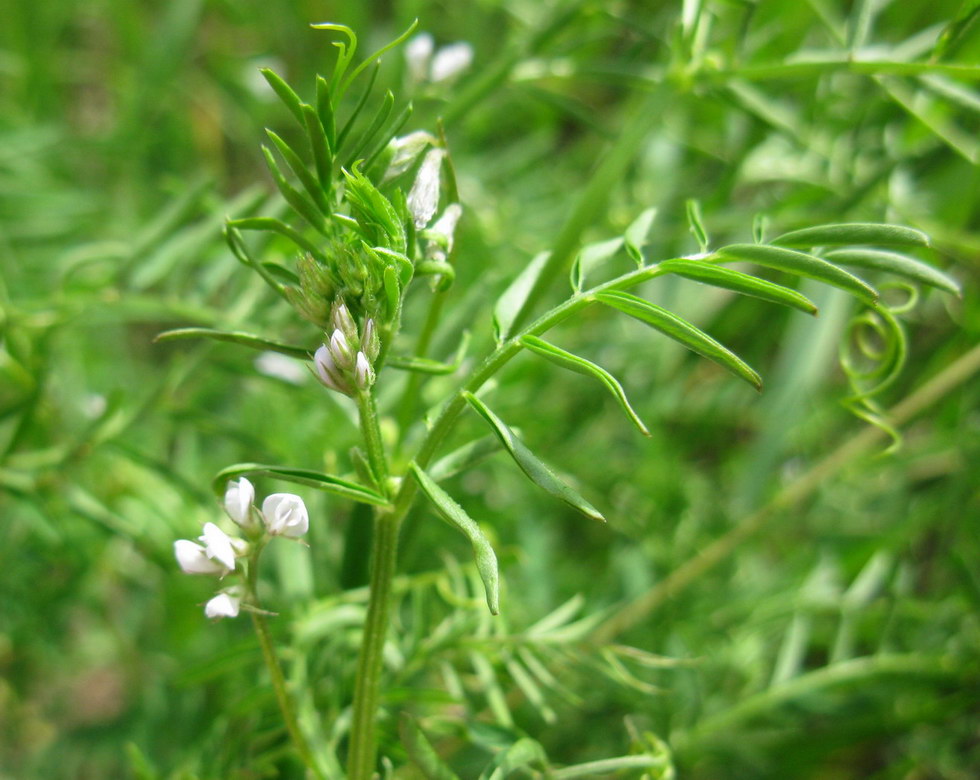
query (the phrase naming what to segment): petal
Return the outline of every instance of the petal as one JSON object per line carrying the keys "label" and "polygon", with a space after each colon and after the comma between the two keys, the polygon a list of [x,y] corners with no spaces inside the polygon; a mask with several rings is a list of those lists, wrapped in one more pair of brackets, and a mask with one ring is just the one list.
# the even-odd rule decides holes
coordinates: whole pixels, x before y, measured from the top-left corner
{"label": "petal", "polygon": [[235,523],[244,528],[250,528],[254,526],[251,514],[251,506],[254,502],[255,494],[254,487],[247,478],[242,477],[237,481],[229,481],[224,498],[224,507],[226,512]]}
{"label": "petal", "polygon": [[283,535],[291,537],[299,537],[307,532],[309,523],[307,510],[303,501],[299,496],[288,493],[277,493],[267,497],[263,503],[262,510],[269,533],[275,535]]}
{"label": "petal", "polygon": [[204,547],[192,541],[182,539],[174,542],[174,554],[179,566],[187,574],[225,574],[228,570],[222,563],[210,559],[207,555]]}
{"label": "petal", "polygon": [[206,545],[205,553],[208,557],[219,561],[229,570],[235,570],[235,553],[230,537],[215,524],[209,522],[204,525],[203,534],[200,538]]}
{"label": "petal", "polygon": [[215,619],[230,617],[235,617],[239,614],[240,606],[240,599],[227,593],[219,593],[207,602],[205,606],[205,613],[208,618]]}

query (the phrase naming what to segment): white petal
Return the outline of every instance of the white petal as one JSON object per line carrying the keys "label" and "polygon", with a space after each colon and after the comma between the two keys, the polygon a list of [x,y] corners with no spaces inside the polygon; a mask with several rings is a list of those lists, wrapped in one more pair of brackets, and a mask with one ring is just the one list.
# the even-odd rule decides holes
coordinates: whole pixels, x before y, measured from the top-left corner
{"label": "white petal", "polygon": [[468,68],[472,62],[474,54],[472,45],[465,42],[458,42],[439,49],[432,61],[431,70],[431,81],[436,82],[444,81],[452,78]]}
{"label": "white petal", "polygon": [[235,554],[230,537],[214,524],[209,522],[204,525],[203,534],[199,539],[205,543],[205,550],[207,557],[218,561],[229,570],[235,570]]}
{"label": "white petal", "polygon": [[440,172],[442,159],[445,153],[443,149],[432,149],[426,154],[407,199],[407,206],[413,217],[416,228],[420,229],[424,227],[430,222],[438,207],[440,182]]}
{"label": "white petal", "polygon": [[247,529],[254,527],[255,523],[251,513],[251,507],[255,498],[254,488],[247,478],[242,477],[237,482],[229,481],[224,498],[224,507],[226,512],[233,521],[240,526]]}
{"label": "white petal", "polygon": [[405,47],[404,52],[410,75],[414,81],[420,81],[424,79],[434,47],[433,37],[428,33],[420,33],[409,40]]}
{"label": "white petal", "polygon": [[182,571],[189,574],[216,574],[223,575],[229,570],[218,561],[211,560],[207,555],[204,547],[192,541],[182,539],[174,542],[174,551],[175,557]]}
{"label": "white petal", "polygon": [[281,535],[289,537],[299,537],[307,532],[309,525],[308,512],[302,499],[297,495],[286,493],[277,493],[267,497],[263,503],[262,510],[268,532],[273,535]]}
{"label": "white petal", "polygon": [[235,617],[239,614],[240,606],[240,599],[227,593],[219,593],[205,604],[205,613],[208,618],[214,619]]}

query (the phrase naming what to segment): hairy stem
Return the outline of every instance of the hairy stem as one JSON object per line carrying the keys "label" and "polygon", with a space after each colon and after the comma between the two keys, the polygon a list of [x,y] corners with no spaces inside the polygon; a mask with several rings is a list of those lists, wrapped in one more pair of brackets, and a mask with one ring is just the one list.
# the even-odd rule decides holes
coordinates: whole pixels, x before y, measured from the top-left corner
{"label": "hairy stem", "polygon": [[385,454],[379,427],[377,411],[373,394],[370,389],[358,392],[356,400],[358,406],[360,425],[367,453],[368,460],[377,482],[377,486],[382,495],[387,496],[389,492],[387,459]]}

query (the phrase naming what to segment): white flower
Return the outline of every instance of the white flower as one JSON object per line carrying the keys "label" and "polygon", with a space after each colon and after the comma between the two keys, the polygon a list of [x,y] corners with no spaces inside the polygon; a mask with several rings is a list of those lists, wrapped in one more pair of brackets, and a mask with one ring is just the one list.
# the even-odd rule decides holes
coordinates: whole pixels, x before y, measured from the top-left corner
{"label": "white flower", "polygon": [[268,351],[261,353],[254,361],[255,369],[263,375],[295,385],[302,385],[307,378],[307,374],[295,360],[280,353]]}
{"label": "white flower", "polygon": [[229,481],[224,497],[224,507],[227,514],[237,525],[247,530],[253,530],[256,526],[256,520],[253,515],[251,509],[255,499],[255,491],[253,485],[243,476],[239,481]]}
{"label": "white flower", "polygon": [[232,540],[228,535],[213,523],[207,522],[203,528],[203,533],[199,540],[205,543],[205,553],[208,558],[218,561],[229,571],[234,570],[235,566],[235,552]]}
{"label": "white flower", "polygon": [[375,380],[375,373],[363,350],[357,353],[355,368],[355,380],[359,389],[365,390],[371,386]]}
{"label": "white flower", "polygon": [[405,47],[404,52],[409,72],[413,81],[421,81],[425,79],[429,63],[434,47],[434,43],[432,35],[428,33],[420,33],[409,40]]}
{"label": "white flower", "polygon": [[332,334],[327,345],[330,354],[337,366],[343,370],[349,370],[353,367],[354,361],[354,354],[346,337],[340,329],[335,329]]}
{"label": "white flower", "polygon": [[280,535],[288,537],[299,537],[307,532],[309,525],[308,512],[302,499],[297,495],[286,493],[277,493],[268,496],[263,503],[262,512],[268,532],[272,535]]}
{"label": "white flower", "polygon": [[439,82],[451,79],[469,67],[472,62],[474,54],[473,48],[468,42],[458,42],[443,47],[437,52],[432,60],[430,74],[431,82]]}
{"label": "white flower", "polygon": [[326,345],[321,345],[314,354],[314,366],[318,378],[326,387],[346,395],[351,395],[351,389],[343,377],[330,352]]}
{"label": "white flower", "polygon": [[429,223],[437,210],[439,200],[440,172],[442,160],[445,153],[443,149],[432,149],[426,155],[420,167],[416,178],[407,198],[407,206],[413,217],[416,228],[421,229]]}
{"label": "white flower", "polygon": [[241,598],[229,592],[223,592],[218,594],[208,601],[205,606],[205,616],[212,619],[229,618],[235,617],[239,614]]}
{"label": "white flower", "polygon": [[220,562],[212,559],[207,555],[204,547],[190,540],[181,539],[174,542],[174,552],[177,562],[184,573],[192,574],[225,575],[229,570]]}

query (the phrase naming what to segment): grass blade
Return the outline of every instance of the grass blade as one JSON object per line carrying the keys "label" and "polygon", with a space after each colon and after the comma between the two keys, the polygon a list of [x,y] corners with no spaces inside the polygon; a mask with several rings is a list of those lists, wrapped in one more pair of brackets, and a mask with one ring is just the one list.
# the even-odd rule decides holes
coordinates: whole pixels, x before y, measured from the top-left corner
{"label": "grass blade", "polygon": [[604,523],[606,519],[594,507],[575,491],[559,479],[550,468],[534,455],[500,418],[495,415],[490,409],[471,393],[463,392],[464,398],[477,413],[484,418],[510,455],[530,480],[546,491],[588,517]]}
{"label": "grass blade", "polygon": [[751,384],[756,389],[761,391],[762,381],[759,374],[734,353],[707,334],[690,323],[665,309],[628,293],[615,291],[596,294],[596,298],[602,303],[625,313],[653,327],[693,351],[715,362]]}

